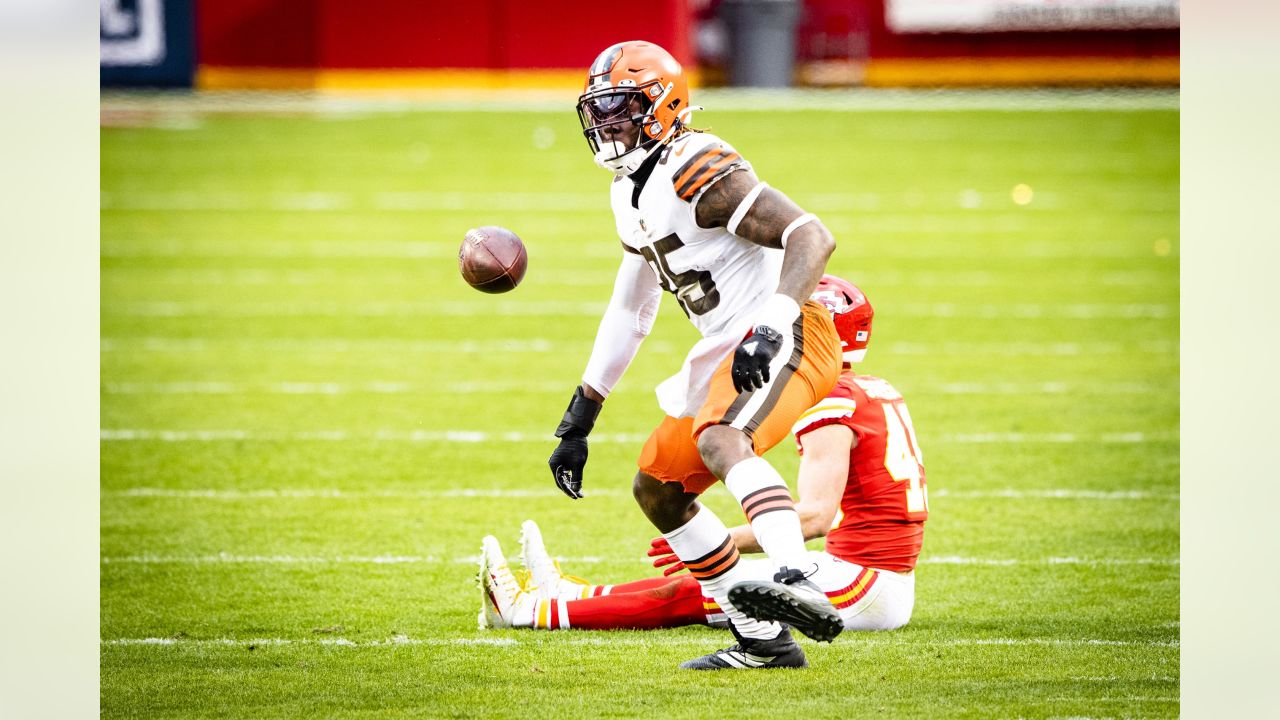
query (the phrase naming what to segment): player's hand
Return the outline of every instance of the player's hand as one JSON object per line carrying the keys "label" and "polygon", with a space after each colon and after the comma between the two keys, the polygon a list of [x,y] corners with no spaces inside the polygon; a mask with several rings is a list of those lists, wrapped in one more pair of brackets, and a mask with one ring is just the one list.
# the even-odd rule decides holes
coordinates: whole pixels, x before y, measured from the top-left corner
{"label": "player's hand", "polygon": [[782,334],[767,325],[759,325],[735,350],[731,371],[732,380],[735,390],[740,393],[761,388],[770,381],[770,370],[769,365],[781,349],[783,342]]}
{"label": "player's hand", "polygon": [[549,463],[557,487],[572,499],[581,499],[583,495],[582,490],[583,472],[588,456],[588,443],[585,436],[574,434],[561,437],[560,443],[550,456]]}
{"label": "player's hand", "polygon": [[663,576],[669,576],[685,569],[685,565],[670,546],[666,538],[660,536],[652,540],[648,556],[656,558],[652,563],[655,568],[663,569]]}
{"label": "player's hand", "polygon": [[592,391],[593,397],[589,397],[582,386],[576,388],[564,416],[555,433],[561,441],[549,458],[549,465],[556,484],[570,499],[582,499],[583,472],[588,456],[588,445],[587,438],[602,407],[602,396]]}

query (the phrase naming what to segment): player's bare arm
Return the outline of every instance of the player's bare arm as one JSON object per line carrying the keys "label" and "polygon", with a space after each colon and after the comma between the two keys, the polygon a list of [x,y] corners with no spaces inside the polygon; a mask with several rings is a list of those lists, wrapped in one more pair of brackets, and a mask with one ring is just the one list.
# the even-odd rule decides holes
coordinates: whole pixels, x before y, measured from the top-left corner
{"label": "player's bare arm", "polygon": [[[804,455],[801,460],[797,484],[799,498],[795,506],[800,519],[803,536],[806,541],[826,536],[834,521],[847,480],[850,454],[858,442],[851,428],[841,424],[831,424],[812,430],[803,436]],[[745,524],[730,529],[731,536],[740,553],[756,553],[763,552],[749,525]]]}
{"label": "player's bare arm", "polygon": [[782,248],[784,253],[777,291],[762,307],[752,333],[736,350],[731,374],[736,391],[747,392],[761,388],[770,380],[769,364],[781,349],[785,335],[800,313],[800,307],[815,289],[825,270],[827,261],[835,247],[834,238],[812,214],[806,213],[786,195],[762,182],[750,170],[742,169],[728,174],[706,190],[695,205],[695,220],[702,228],[723,227],[737,236],[765,247]]}
{"label": "player's bare arm", "polygon": [[[737,236],[766,247],[781,248],[786,235],[783,264],[777,292],[801,304],[810,296],[824,272],[827,261],[835,248],[835,240],[829,231],[815,218],[793,228],[791,224],[806,216],[806,212],[781,191],[767,185],[759,191],[731,231]],[[739,170],[716,182],[702,196],[695,209],[697,223],[703,227],[727,227],[761,181],[749,170]]]}

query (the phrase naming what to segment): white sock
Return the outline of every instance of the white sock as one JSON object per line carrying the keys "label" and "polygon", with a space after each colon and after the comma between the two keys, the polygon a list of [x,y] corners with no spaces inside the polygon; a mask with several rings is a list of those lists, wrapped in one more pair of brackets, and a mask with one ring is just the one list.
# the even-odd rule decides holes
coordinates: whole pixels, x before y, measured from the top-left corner
{"label": "white sock", "polygon": [[759,545],[766,552],[776,568],[786,567],[807,570],[812,564],[805,546],[798,514],[784,480],[768,462],[760,457],[752,457],[736,464],[726,473],[725,484],[741,505]]}
{"label": "white sock", "polygon": [[782,627],[776,623],[751,619],[732,606],[728,599],[728,590],[739,582],[756,579],[739,560],[739,554],[723,522],[708,508],[701,506],[694,518],[684,525],[664,535],[671,547],[700,584],[704,594],[713,598],[728,617],[733,626],[742,636],[755,639],[772,639],[780,633]]}

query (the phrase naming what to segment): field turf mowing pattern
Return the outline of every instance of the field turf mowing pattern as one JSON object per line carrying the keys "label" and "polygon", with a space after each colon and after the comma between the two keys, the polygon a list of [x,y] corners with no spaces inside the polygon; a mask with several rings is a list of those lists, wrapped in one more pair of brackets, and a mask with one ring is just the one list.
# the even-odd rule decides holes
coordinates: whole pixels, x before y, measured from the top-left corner
{"label": "field turf mowing pattern", "polygon": [[[555,427],[586,360],[620,251],[607,203],[608,176],[594,167],[570,107],[561,113],[444,112],[132,115],[102,128],[101,705],[103,717],[1174,717],[1179,707],[1178,115],[1176,111],[714,112],[698,116],[751,160],[761,176],[819,214],[839,240],[830,268],[866,289],[877,311],[866,371],[888,378],[906,395],[925,456],[931,505],[912,624],[891,634],[844,634],[831,646],[802,641],[813,667],[802,672],[696,674],[674,670],[679,662],[730,643],[728,633],[699,627],[657,632],[478,631],[474,560],[483,534],[495,533],[514,561],[520,521],[534,517],[567,572],[610,583],[646,576],[650,528],[628,494],[640,441],[660,418],[651,388],[676,369],[696,334],[669,297],[651,336],[598,422],[582,502],[556,492],[545,464]],[[456,250],[466,229],[486,223],[509,226],[525,239],[531,260],[523,286],[503,297],[475,293],[456,274]],[[791,479],[798,463],[789,440],[768,456]],[[743,518],[719,488],[705,499],[729,523]],[[1032,188],[1028,205],[1013,201],[1017,184]]]}

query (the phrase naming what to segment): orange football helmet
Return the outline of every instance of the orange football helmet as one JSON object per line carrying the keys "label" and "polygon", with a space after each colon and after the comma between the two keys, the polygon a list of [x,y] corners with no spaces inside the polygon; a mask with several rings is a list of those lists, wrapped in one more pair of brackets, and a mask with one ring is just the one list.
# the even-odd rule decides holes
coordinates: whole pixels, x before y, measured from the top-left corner
{"label": "orange football helmet", "polygon": [[824,305],[832,314],[835,326],[841,342],[844,363],[861,362],[864,358],[871,333],[874,310],[864,293],[851,283],[834,275],[825,274],[817,285],[811,299]]}
{"label": "orange football helmet", "polygon": [[[590,67],[583,92],[578,98],[577,109],[583,132],[598,164],[622,176],[634,172],[654,150],[672,137],[688,120],[690,113],[688,84],[680,64],[665,50],[657,45],[643,41],[628,41],[611,46],[600,53]],[[636,126],[640,130],[633,148],[606,137],[604,130]]]}

